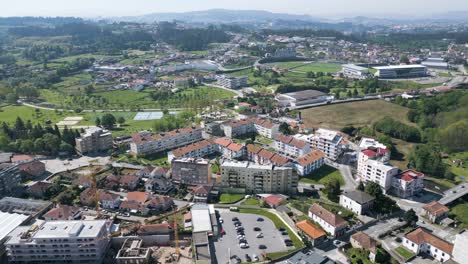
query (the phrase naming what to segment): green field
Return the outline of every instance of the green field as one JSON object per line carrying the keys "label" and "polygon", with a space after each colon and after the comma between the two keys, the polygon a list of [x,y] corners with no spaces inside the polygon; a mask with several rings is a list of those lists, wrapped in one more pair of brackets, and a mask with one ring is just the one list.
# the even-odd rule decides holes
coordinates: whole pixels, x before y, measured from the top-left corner
{"label": "green field", "polygon": [[300,182],[314,184],[324,184],[332,179],[335,179],[339,181],[341,185],[342,185],[346,184],[340,172],[336,169],[332,167],[327,165],[323,165],[320,169],[316,171],[309,175],[300,178]]}
{"label": "green field", "polygon": [[319,128],[317,127],[339,130],[346,126],[351,126],[359,127],[368,126],[386,116],[391,117],[407,124],[412,125],[406,117],[409,108],[404,107],[382,100],[372,100],[370,101],[365,101],[348,103],[331,105],[317,107],[301,110],[305,125],[308,127]]}
{"label": "green field", "polygon": [[341,69],[341,64],[334,63],[316,62],[293,61],[289,62],[282,62],[268,63],[268,65],[281,67],[284,68],[297,71],[306,72],[317,72],[332,73],[336,72]]}
{"label": "green field", "polygon": [[240,204],[250,206],[255,206],[259,205],[259,200],[253,197],[247,199]]}
{"label": "green field", "polygon": [[243,199],[246,196],[243,194],[232,194],[222,193],[219,200],[220,203],[228,204],[237,202]]}
{"label": "green field", "polygon": [[415,256],[414,253],[413,253],[402,246],[398,247],[395,250],[399,255],[407,260]]}
{"label": "green field", "polygon": [[449,215],[455,219],[460,222],[459,228],[468,228],[468,200],[466,197],[465,199],[461,199],[457,201],[455,205],[450,209]]}

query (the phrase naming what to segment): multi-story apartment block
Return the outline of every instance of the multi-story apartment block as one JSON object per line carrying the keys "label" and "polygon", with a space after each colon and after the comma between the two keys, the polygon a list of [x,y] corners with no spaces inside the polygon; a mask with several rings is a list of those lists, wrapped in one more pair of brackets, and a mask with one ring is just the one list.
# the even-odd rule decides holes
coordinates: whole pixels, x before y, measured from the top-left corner
{"label": "multi-story apartment block", "polygon": [[21,174],[19,165],[15,164],[5,163],[1,164],[0,165],[0,197],[13,194],[17,191],[20,185],[21,181]]}
{"label": "multi-story apartment block", "polygon": [[386,164],[390,159],[390,152],[388,149],[384,148],[379,148],[369,147],[361,150],[358,155],[357,168],[357,174],[358,178],[362,181],[364,180],[363,178],[363,174],[361,173],[365,172],[366,161],[370,159]]}
{"label": "multi-story apartment block", "polygon": [[172,162],[173,159],[188,158],[202,158],[208,155],[210,155],[216,152],[217,151],[217,147],[212,140],[203,140],[174,150],[169,152],[168,153],[168,162]]}
{"label": "multi-story apartment block", "polygon": [[310,174],[314,171],[320,168],[324,165],[324,159],[325,155],[322,151],[318,150],[313,150],[313,151],[302,156],[297,159],[295,163],[294,163],[297,174],[301,176],[305,176]]}
{"label": "multi-story apartment block", "polygon": [[250,119],[246,119],[237,121],[230,121],[226,123],[222,124],[222,128],[226,137],[233,138],[248,134],[254,133],[269,138],[274,138],[278,133],[279,129],[279,125],[270,122],[255,118]]}
{"label": "multi-story apartment block", "polygon": [[137,155],[145,155],[152,154],[176,148],[197,142],[203,140],[202,133],[203,129],[199,127],[188,127],[167,132],[156,134],[152,134],[148,132],[142,132],[132,135],[132,141],[130,144],[130,150],[132,154]]}
{"label": "multi-story apartment block", "polygon": [[300,139],[297,139],[291,136],[287,136],[282,134],[280,134],[275,137],[275,141],[274,148],[279,152],[287,155],[293,157],[298,157],[303,156],[308,153],[309,153],[311,149],[309,143]]}
{"label": "multi-story apartment block", "polygon": [[427,229],[419,228],[417,230],[411,231],[404,236],[403,240],[402,245],[417,255],[423,253],[429,255],[439,262],[444,262],[450,259],[453,251],[454,245],[434,235],[426,230]]}
{"label": "multi-story apartment block", "polygon": [[318,224],[328,233],[332,236],[337,237],[345,233],[345,230],[348,225],[348,222],[339,216],[331,212],[324,208],[320,205],[315,203],[309,209],[308,215],[312,220]]}
{"label": "multi-story apartment block", "polygon": [[217,82],[220,86],[231,89],[237,89],[242,87],[247,86],[247,77],[245,76],[238,77],[234,77],[222,75],[217,77]]}
{"label": "multi-story apartment block", "polygon": [[224,158],[231,159],[235,159],[243,157],[245,154],[245,146],[234,142],[231,139],[227,138],[218,138],[214,140],[214,144],[216,145],[217,151],[221,153]]}
{"label": "multi-story apartment block", "polygon": [[229,187],[240,188],[244,188],[246,192],[251,193],[295,193],[298,185],[298,178],[291,167],[278,167],[271,165],[260,165],[248,162],[242,162],[224,161],[221,166],[221,170],[222,184]]}
{"label": "multi-story apartment block", "polygon": [[252,144],[248,144],[246,148],[247,152],[247,159],[261,165],[273,165],[283,167],[289,167],[292,161],[288,158],[279,154],[271,152],[267,150]]}
{"label": "multi-story apartment block", "polygon": [[374,182],[380,185],[384,192],[388,192],[392,185],[393,177],[397,175],[399,171],[398,168],[385,164],[377,160],[368,159],[364,164],[360,173],[361,177],[361,181],[366,182]]}
{"label": "multi-story apartment block", "polygon": [[11,263],[101,263],[104,256],[108,248],[110,240],[109,226],[106,220],[94,220],[92,221],[39,221],[31,226],[19,226],[8,236],[12,237],[5,244],[10,264]]}
{"label": "multi-story apartment block", "polygon": [[176,182],[184,183],[190,185],[208,185],[211,180],[211,165],[209,160],[197,158],[184,158],[180,159],[174,159],[172,162],[172,180]]}
{"label": "multi-story apartment block", "polygon": [[402,198],[406,198],[411,197],[417,193],[421,192],[424,188],[424,174],[420,172],[411,169],[403,172],[393,178],[392,182],[393,192],[398,196]]}
{"label": "multi-story apartment block", "polygon": [[336,160],[342,151],[341,144],[343,138],[338,132],[326,129],[320,128],[312,135],[308,138],[310,143],[312,147],[318,149],[324,153],[328,159]]}
{"label": "multi-story apartment block", "polygon": [[80,137],[75,139],[77,153],[81,155],[86,154],[94,154],[98,152],[107,150],[113,148],[113,141],[111,132],[98,127],[88,128]]}

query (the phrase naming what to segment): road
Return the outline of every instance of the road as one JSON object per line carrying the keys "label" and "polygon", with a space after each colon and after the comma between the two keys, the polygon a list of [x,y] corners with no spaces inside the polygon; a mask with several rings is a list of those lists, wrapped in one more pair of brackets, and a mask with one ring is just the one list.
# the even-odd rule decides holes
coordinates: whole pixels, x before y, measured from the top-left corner
{"label": "road", "polygon": [[325,162],[326,164],[335,168],[339,170],[345,182],[345,185],[341,187],[341,189],[348,190],[355,190],[358,184],[357,180],[353,177],[351,169],[349,165],[341,164],[335,162],[327,159]]}
{"label": "road", "polygon": [[444,192],[444,196],[439,200],[440,203],[446,205],[468,194],[468,181],[465,181],[450,189]]}

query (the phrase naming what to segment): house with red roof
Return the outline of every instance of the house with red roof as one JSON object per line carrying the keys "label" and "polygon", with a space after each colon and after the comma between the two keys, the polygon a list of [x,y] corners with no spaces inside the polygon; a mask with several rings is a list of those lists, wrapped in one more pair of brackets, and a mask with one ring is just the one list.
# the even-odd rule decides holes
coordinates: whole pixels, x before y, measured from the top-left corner
{"label": "house with red roof", "polygon": [[449,212],[449,208],[442,204],[436,201],[433,201],[423,206],[424,214],[424,216],[429,219],[432,223],[438,223],[447,217]]}
{"label": "house with red roof", "polygon": [[300,234],[304,237],[311,242],[312,246],[316,246],[323,242],[326,238],[326,233],[320,228],[316,226],[307,220],[303,220],[296,223],[296,227],[298,228]]}
{"label": "house with red roof", "polygon": [[424,174],[414,170],[411,169],[404,171],[392,178],[392,190],[394,194],[402,198],[406,198],[411,197],[420,192],[424,189]]}
{"label": "house with red roof", "polygon": [[72,220],[77,220],[81,218],[82,213],[80,208],[79,207],[64,205],[58,205],[57,207],[53,208],[44,214],[43,216],[46,221],[52,221],[65,220],[63,221]]}
{"label": "house with red roof", "polygon": [[285,200],[282,196],[276,195],[268,195],[270,196],[263,197],[262,200],[264,202],[269,206],[272,208],[276,208],[282,204]]}
{"label": "house with red roof", "polygon": [[227,138],[218,138],[214,140],[214,144],[215,144],[217,149],[225,158],[232,159],[240,158],[245,155],[245,146],[234,142],[231,139]]}
{"label": "house with red roof", "polygon": [[310,144],[304,140],[298,139],[294,137],[281,134],[278,134],[275,138],[275,142],[274,146],[275,150],[276,150],[281,153],[292,157],[299,157],[304,155],[310,152],[311,148]]}
{"label": "house with red roof", "polygon": [[421,227],[417,229],[406,233],[402,241],[402,245],[417,255],[422,254],[420,253],[429,255],[439,262],[444,262],[451,259],[452,254],[454,246],[453,244],[443,239],[436,236],[432,233],[425,229]]}
{"label": "house with red roof", "polygon": [[52,184],[53,183],[43,181],[39,181],[29,185],[29,187],[27,189],[27,193],[32,196],[36,198],[43,198],[47,190]]}
{"label": "house with red roof", "polygon": [[44,163],[38,160],[31,160],[33,161],[21,162],[19,165],[19,170],[23,173],[36,177],[38,177],[44,174],[46,170],[45,165]]}
{"label": "house with red roof", "polygon": [[314,221],[318,224],[328,233],[333,237],[337,237],[342,235],[345,233],[345,229],[349,226],[348,222],[338,215],[335,214],[316,203],[309,208],[308,216]]}
{"label": "house with red roof", "polygon": [[[98,189],[100,190],[97,190],[99,199],[100,207],[104,209],[114,209],[119,208],[120,202],[121,204],[120,196],[116,194],[103,190]],[[89,206],[95,206],[94,197],[95,199],[95,192],[90,188],[88,188],[81,192],[80,196],[80,200],[81,204]]]}
{"label": "house with red roof", "polygon": [[195,187],[192,192],[194,197],[193,200],[193,202],[198,203],[206,203],[208,202],[211,190],[211,186],[207,186],[202,185]]}
{"label": "house with red roof", "polygon": [[121,177],[119,181],[120,185],[120,187],[125,189],[129,191],[132,191],[136,189],[140,181],[140,177],[136,175],[125,175]]}

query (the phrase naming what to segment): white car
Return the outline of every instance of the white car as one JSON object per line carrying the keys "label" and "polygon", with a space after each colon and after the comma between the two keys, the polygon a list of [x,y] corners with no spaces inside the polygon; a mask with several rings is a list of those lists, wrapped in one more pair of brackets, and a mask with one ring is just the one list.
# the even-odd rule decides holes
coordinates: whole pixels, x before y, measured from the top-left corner
{"label": "white car", "polygon": [[240,248],[244,249],[249,248],[249,245],[246,243],[241,243],[240,245],[239,243]]}
{"label": "white car", "polygon": [[254,254],[252,257],[253,262],[258,262],[259,260],[258,256]]}
{"label": "white car", "polygon": [[258,233],[256,236],[256,238],[263,238],[264,237],[262,233]]}

